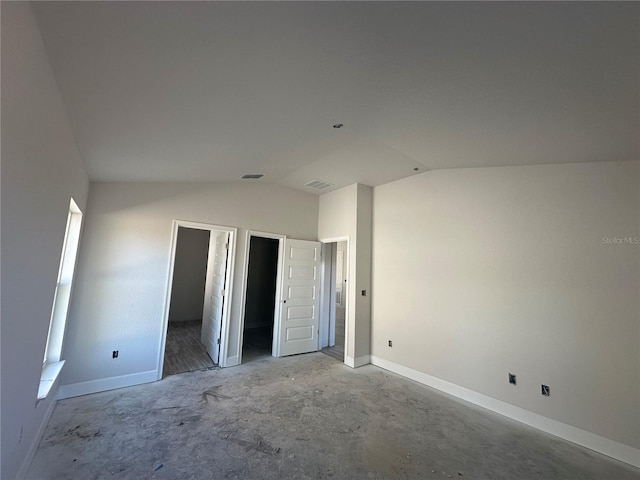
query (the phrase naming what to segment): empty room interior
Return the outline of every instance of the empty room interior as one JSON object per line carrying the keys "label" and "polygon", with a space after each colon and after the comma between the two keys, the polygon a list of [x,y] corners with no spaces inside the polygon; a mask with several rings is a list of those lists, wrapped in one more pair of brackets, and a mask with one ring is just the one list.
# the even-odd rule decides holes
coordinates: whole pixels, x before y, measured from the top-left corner
{"label": "empty room interior", "polygon": [[1,1],[1,479],[128,478],[311,478],[638,479],[640,468],[640,2],[43,2]]}

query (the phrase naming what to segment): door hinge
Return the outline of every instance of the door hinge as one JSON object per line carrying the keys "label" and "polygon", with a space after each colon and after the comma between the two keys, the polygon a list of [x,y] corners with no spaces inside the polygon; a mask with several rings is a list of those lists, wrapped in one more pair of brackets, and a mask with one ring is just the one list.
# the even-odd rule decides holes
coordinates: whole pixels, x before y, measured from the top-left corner
{"label": "door hinge", "polygon": [[221,344],[221,339],[219,338],[217,338],[217,343],[216,341],[217,345],[219,345]]}
{"label": "door hinge", "polygon": [[224,246],[224,247],[227,251],[229,248],[229,243],[226,243]]}
{"label": "door hinge", "polygon": [[222,291],[221,289],[220,296],[224,297],[226,294],[226,290],[223,289]]}

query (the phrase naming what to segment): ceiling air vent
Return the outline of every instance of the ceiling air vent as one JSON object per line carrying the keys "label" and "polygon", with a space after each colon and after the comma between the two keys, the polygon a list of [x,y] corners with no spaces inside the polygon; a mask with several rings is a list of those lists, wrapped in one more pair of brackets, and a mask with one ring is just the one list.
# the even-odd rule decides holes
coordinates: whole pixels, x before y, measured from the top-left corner
{"label": "ceiling air vent", "polygon": [[304,185],[308,187],[320,190],[324,189],[335,186],[334,185],[317,179],[309,182],[305,184]]}
{"label": "ceiling air vent", "polygon": [[265,175],[261,174],[246,174],[241,177],[243,179],[259,179],[263,177]]}

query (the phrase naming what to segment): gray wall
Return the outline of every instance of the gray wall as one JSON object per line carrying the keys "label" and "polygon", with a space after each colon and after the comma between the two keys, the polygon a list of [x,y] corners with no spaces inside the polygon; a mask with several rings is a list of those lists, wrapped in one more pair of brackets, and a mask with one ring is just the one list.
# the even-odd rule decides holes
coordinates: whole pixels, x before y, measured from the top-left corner
{"label": "gray wall", "polygon": [[48,398],[36,404],[36,400],[68,213],[70,196],[85,211],[88,182],[36,24],[28,4],[19,2],[1,2],[2,28],[2,109],[1,242],[2,246],[1,361],[1,478],[15,478],[45,423],[57,389],[53,388]]}
{"label": "gray wall", "polygon": [[[293,238],[313,240],[317,237],[317,219],[318,197],[284,187],[261,183],[216,184],[208,183],[92,183],[83,241],[76,275],[76,292],[72,302],[68,327],[66,352],[68,363],[60,383],[67,393],[86,386],[92,390],[111,388],[119,381],[134,382],[152,381],[158,365],[163,328],[163,318],[169,266],[173,219],[238,227],[235,272],[230,314],[229,348],[230,364],[237,362],[243,279],[245,264],[246,229],[285,234]],[[116,361],[111,358],[112,349],[121,353]]]}
{"label": "gray wall", "polygon": [[210,231],[188,228],[179,226],[175,257],[169,317],[170,322],[194,320],[202,319],[204,299]]}
{"label": "gray wall", "polygon": [[[639,166],[638,162],[597,163],[466,169],[432,171],[374,189],[372,354],[384,359],[632,447],[640,447],[640,329]],[[507,383],[507,372],[517,374],[517,388]],[[540,395],[540,384],[551,386],[551,397]],[[615,237],[632,239],[627,243],[608,243]],[[393,349],[387,346],[388,339],[393,339]]]}
{"label": "gray wall", "polygon": [[[369,363],[370,347],[371,305],[371,253],[372,231],[372,188],[364,185],[354,184],[320,196],[318,227],[318,238],[323,241],[336,239],[340,237],[349,238],[348,277],[350,281],[347,288],[347,330],[345,350],[345,361],[348,365],[357,366]],[[361,290],[366,290],[367,296],[361,296]]]}

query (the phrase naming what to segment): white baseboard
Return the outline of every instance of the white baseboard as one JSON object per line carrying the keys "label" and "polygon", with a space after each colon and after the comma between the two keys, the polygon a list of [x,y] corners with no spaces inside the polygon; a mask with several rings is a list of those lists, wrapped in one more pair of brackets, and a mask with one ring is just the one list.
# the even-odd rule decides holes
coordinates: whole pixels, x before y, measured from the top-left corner
{"label": "white baseboard", "polygon": [[354,358],[350,356],[345,355],[344,362],[346,365],[352,368],[357,368],[367,364],[371,364],[371,356],[369,355],[362,356]]}
{"label": "white baseboard", "polygon": [[231,367],[240,365],[239,360],[239,356],[237,355],[233,355],[235,356],[231,356],[227,357],[226,361],[223,367]]}
{"label": "white baseboard", "polygon": [[21,480],[25,479],[32,462],[35,455],[41,439],[47,426],[56,404],[56,399],[52,398],[46,410],[41,423],[25,457],[17,473],[16,480]]}
{"label": "white baseboard", "polygon": [[370,355],[366,355],[364,356],[356,357],[354,360],[354,366],[355,368],[363,366],[371,363],[371,357]]}
{"label": "white baseboard", "polygon": [[600,453],[640,469],[640,450],[604,437],[543,416],[485,395],[390,361],[371,355],[371,363],[377,366],[408,378],[507,417]]}
{"label": "white baseboard", "polygon": [[115,389],[157,381],[157,370],[149,371],[126,375],[95,380],[60,386],[58,392],[58,400],[85,395]]}

